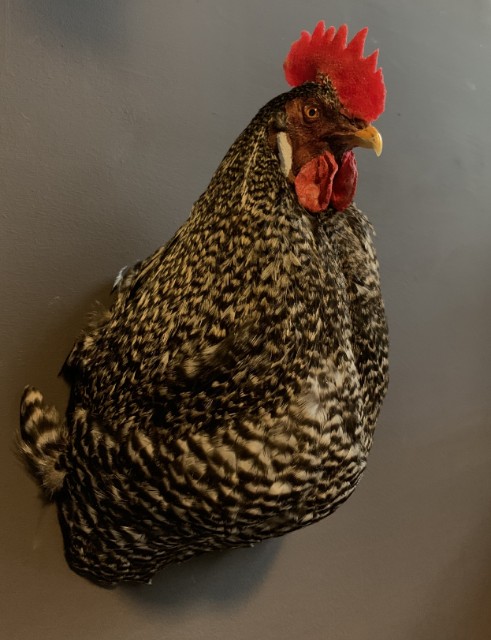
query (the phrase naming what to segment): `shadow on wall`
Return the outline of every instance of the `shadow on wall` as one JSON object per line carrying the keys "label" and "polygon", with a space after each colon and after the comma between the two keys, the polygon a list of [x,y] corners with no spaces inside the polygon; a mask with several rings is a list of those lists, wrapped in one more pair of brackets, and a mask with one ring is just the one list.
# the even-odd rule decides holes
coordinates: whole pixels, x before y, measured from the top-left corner
{"label": "shadow on wall", "polygon": [[281,545],[281,539],[271,539],[257,544],[252,548],[245,548],[222,551],[214,551],[193,559],[181,565],[170,565],[155,576],[151,586],[124,584],[117,588],[124,597],[129,598],[140,607],[162,612],[168,610],[185,612],[189,608],[195,608],[197,603],[201,602],[218,610],[229,609],[256,589],[264,581]]}
{"label": "shadow on wall", "polygon": [[[44,330],[38,329],[38,324],[34,315],[32,322],[25,325],[25,334],[20,337],[23,354],[22,359],[14,359],[9,369],[9,379],[6,384],[12,383],[14,397],[19,401],[24,387],[29,384],[39,387],[48,404],[55,404],[60,413],[64,415],[65,405],[59,404],[56,395],[56,389],[60,380],[59,373],[74,344],[88,324],[90,320],[104,309],[111,306],[110,293],[112,282],[108,282],[90,293],[85,294],[78,304],[68,307],[62,299],[56,301],[60,306],[56,308],[59,312],[55,319],[44,310],[38,310],[38,317],[42,319],[41,324],[45,326]],[[55,365],[54,374],[46,372],[46,362],[52,368],[53,361]]]}
{"label": "shadow on wall", "polygon": [[[454,621],[454,631],[453,638],[479,639],[488,637],[491,626],[491,608],[489,604],[491,600],[491,543],[489,539],[491,528],[491,516],[486,512],[471,536],[466,540],[466,544],[434,581],[425,586],[424,598],[430,605],[428,612],[448,611],[447,617]],[[425,640],[433,636],[435,619],[427,614],[414,630],[413,640]],[[477,548],[485,550],[481,556],[474,554],[472,550]],[[487,556],[487,564],[481,564],[485,552]]]}

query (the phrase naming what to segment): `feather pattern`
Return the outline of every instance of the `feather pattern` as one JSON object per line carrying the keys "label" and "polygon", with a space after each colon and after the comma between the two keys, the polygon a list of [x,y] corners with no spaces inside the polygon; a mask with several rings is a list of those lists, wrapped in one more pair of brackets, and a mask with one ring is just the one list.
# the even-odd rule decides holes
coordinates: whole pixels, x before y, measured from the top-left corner
{"label": "feather pattern", "polygon": [[[294,189],[280,166],[276,145],[270,145],[270,131],[289,99],[325,90],[314,85],[303,85],[271,101],[259,113],[231,147],[188,220],[168,243],[119,278],[113,306],[89,327],[75,344],[63,370],[73,387],[65,421],[50,420],[50,429],[64,434],[47,469],[40,464],[47,454],[28,441],[29,467],[49,489],[57,503],[68,563],[77,572],[107,586],[126,580],[147,582],[161,567],[213,549],[242,546],[313,523],[333,512],[352,493],[365,467],[380,406],[387,384],[387,332],[370,224],[354,204],[341,213],[331,209],[312,215],[298,203]],[[30,415],[30,434],[43,413],[43,399],[31,389],[24,398],[24,415]],[[34,397],[37,412],[25,410]]]}

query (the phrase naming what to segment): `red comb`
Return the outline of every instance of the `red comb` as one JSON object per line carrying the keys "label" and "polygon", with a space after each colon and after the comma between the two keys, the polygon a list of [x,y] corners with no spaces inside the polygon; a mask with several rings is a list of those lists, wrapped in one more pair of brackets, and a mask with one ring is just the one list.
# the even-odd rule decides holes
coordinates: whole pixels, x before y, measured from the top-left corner
{"label": "red comb", "polygon": [[341,25],[337,31],[333,26],[326,30],[324,22],[320,20],[311,36],[308,32],[303,31],[299,40],[293,43],[284,64],[284,69],[287,82],[294,87],[310,81],[318,81],[323,76],[327,76],[333,85],[344,108],[354,116],[369,122],[374,120],[384,111],[386,90],[381,69],[377,69],[378,49],[367,57],[363,58],[363,50],[368,31],[367,27],[359,31],[347,45],[347,25]]}

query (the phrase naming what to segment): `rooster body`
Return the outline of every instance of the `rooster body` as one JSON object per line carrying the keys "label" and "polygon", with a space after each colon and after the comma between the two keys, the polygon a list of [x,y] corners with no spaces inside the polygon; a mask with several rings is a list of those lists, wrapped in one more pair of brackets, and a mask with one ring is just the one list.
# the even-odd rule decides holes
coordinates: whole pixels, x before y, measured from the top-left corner
{"label": "rooster body", "polygon": [[[108,586],[124,580],[147,582],[162,567],[208,550],[246,545],[308,525],[332,513],[353,491],[365,466],[379,410],[387,385],[387,332],[370,224],[353,203],[340,212],[329,205],[323,211],[308,211],[292,181],[311,156],[300,162],[291,141],[292,159],[284,150],[285,135],[292,141],[297,128],[289,130],[286,115],[293,105],[332,104],[332,88],[310,81],[268,102],[231,147],[187,221],[167,244],[123,275],[116,288],[114,305],[78,339],[63,369],[72,386],[66,419],[61,421],[35,388],[26,388],[21,406],[21,452],[32,473],[57,503],[68,563],[79,573]],[[332,151],[341,167],[344,155],[333,146]]]}

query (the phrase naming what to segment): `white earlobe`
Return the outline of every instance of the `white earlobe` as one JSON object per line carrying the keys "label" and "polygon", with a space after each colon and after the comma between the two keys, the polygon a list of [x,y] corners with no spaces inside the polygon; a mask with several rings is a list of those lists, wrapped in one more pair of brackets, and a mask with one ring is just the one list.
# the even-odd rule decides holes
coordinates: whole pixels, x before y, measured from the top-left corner
{"label": "white earlobe", "polygon": [[284,132],[279,132],[277,135],[277,143],[279,155],[281,169],[285,176],[288,177],[292,169],[292,147],[287,134]]}

